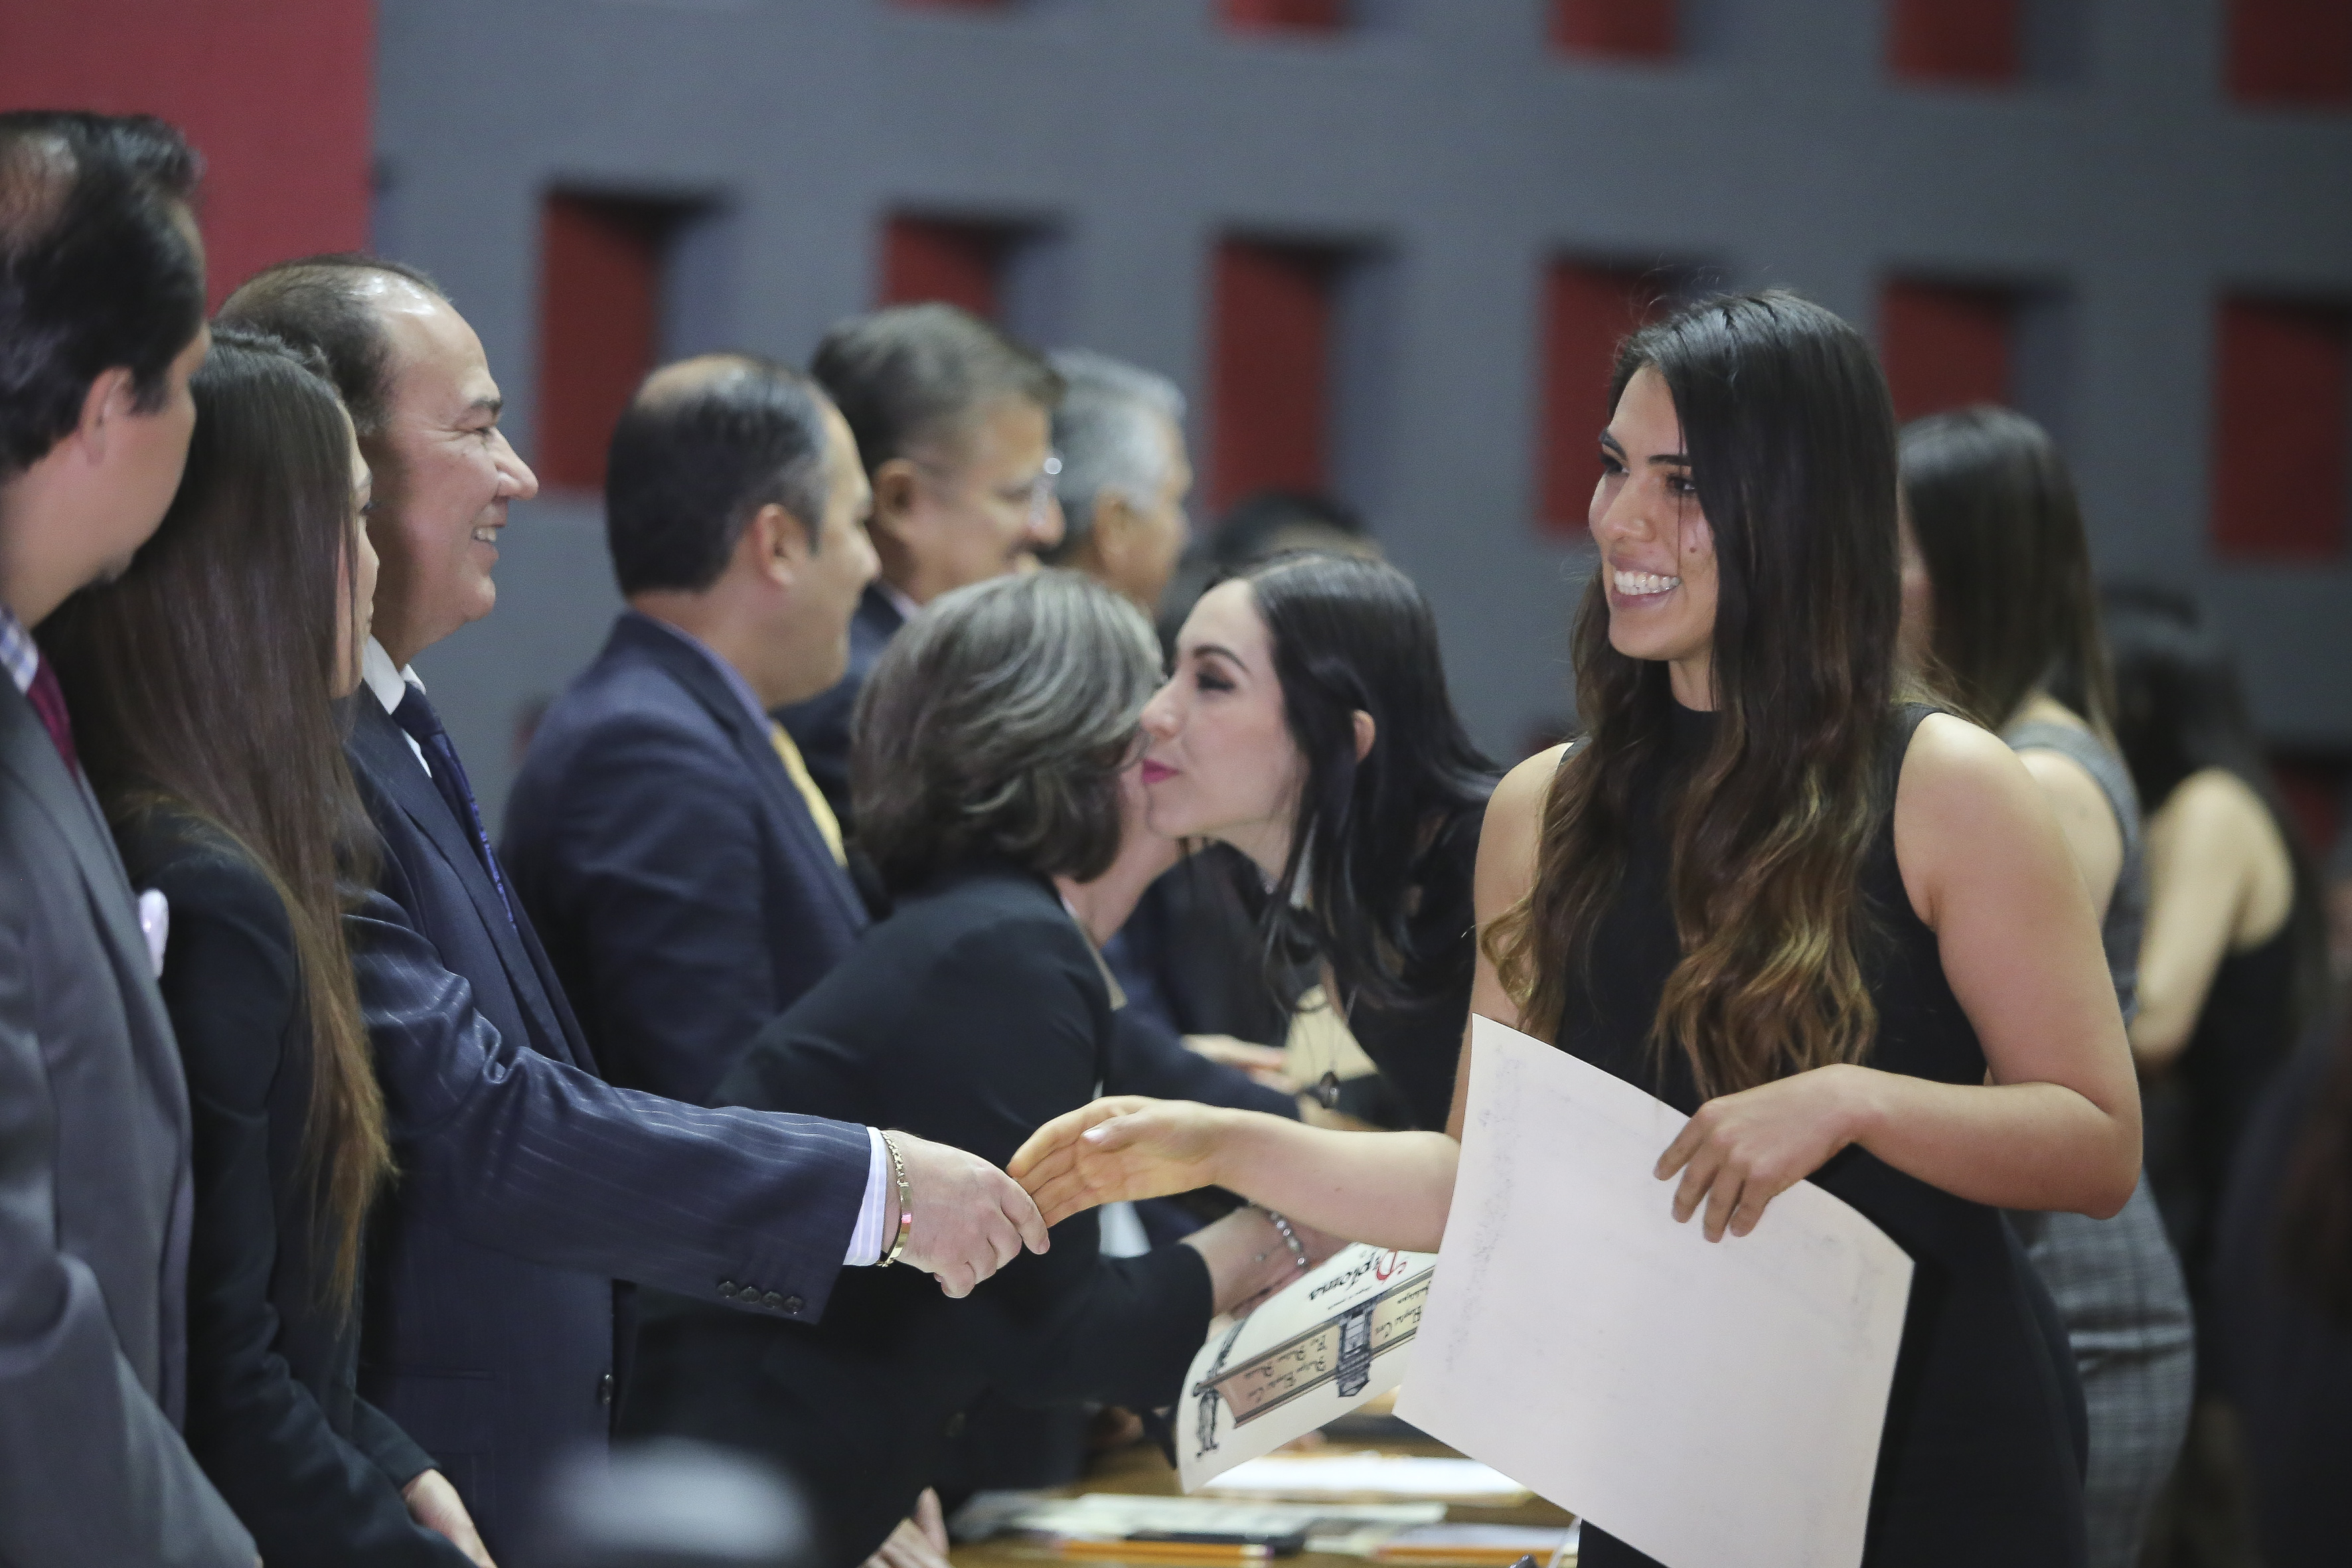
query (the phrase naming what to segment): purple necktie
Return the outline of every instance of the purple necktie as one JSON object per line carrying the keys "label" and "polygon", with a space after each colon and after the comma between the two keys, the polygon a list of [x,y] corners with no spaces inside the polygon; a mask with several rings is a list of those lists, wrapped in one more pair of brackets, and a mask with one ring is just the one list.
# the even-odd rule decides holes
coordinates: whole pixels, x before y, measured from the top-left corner
{"label": "purple necktie", "polygon": [[66,702],[53,668],[43,656],[26,695],[43,723],[69,773],[79,775],[79,767]]}

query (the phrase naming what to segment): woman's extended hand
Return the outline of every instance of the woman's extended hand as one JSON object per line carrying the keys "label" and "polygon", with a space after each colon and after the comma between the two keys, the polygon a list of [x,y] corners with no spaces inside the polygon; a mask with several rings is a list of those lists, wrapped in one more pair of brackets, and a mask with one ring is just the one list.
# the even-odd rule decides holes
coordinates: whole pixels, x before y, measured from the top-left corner
{"label": "woman's extended hand", "polygon": [[1217,1184],[1213,1170],[1223,1111],[1195,1103],[1128,1096],[1104,1098],[1051,1121],[1036,1131],[1014,1155],[1007,1170],[1030,1193],[1048,1226],[1097,1205],[1171,1194]]}
{"label": "woman's extended hand", "polygon": [[1662,1182],[1682,1173],[1673,1205],[1675,1220],[1685,1223],[1705,1204],[1704,1231],[1708,1241],[1750,1233],[1770,1200],[1809,1175],[1860,1135],[1872,1073],[1864,1068],[1838,1065],[1808,1071],[1706,1102],[1663,1153],[1654,1173]]}

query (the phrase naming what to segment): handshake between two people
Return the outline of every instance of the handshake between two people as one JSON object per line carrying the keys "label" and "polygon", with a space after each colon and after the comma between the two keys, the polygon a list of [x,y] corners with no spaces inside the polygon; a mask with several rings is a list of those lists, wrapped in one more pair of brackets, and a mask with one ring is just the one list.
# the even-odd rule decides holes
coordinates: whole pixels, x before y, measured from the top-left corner
{"label": "handshake between two people", "polygon": [[[1205,1106],[1129,1096],[1100,1099],[1041,1126],[1015,1154],[1006,1173],[973,1153],[894,1131],[905,1168],[912,1223],[901,1260],[934,1276],[948,1297],[960,1299],[1010,1263],[1023,1249],[1047,1251],[1047,1228],[1098,1205],[1183,1193],[1215,1184],[1216,1125]],[[1244,1208],[1185,1238],[1209,1264],[1219,1311],[1252,1302],[1339,1250],[1341,1239],[1258,1209]],[[900,1218],[893,1192],[884,1235],[895,1238]]]}

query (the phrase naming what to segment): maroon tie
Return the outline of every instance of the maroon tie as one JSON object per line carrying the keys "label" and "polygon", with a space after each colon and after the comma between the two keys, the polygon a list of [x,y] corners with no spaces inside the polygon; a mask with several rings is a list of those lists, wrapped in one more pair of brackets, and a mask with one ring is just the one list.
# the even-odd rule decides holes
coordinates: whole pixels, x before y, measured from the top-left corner
{"label": "maroon tie", "polygon": [[26,695],[44,725],[69,773],[79,775],[79,764],[65,699],[53,668],[44,657],[39,662]]}

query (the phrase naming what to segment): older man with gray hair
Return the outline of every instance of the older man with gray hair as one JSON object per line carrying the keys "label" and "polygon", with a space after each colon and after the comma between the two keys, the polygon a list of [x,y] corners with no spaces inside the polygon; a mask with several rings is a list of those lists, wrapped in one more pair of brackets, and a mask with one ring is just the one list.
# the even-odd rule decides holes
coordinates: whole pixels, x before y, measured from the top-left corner
{"label": "older man with gray hair", "polygon": [[1065,538],[1050,558],[1053,564],[1078,569],[1134,601],[1149,614],[1154,613],[1190,534],[1183,504],[1194,479],[1181,426],[1186,401],[1172,381],[1092,351],[1065,350],[1049,356],[1066,386],[1053,420],[1053,439],[1063,463],[1056,488],[1066,521]]}

